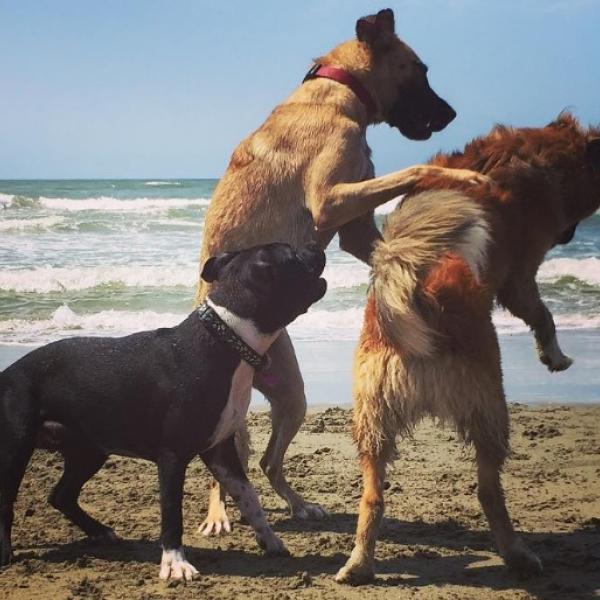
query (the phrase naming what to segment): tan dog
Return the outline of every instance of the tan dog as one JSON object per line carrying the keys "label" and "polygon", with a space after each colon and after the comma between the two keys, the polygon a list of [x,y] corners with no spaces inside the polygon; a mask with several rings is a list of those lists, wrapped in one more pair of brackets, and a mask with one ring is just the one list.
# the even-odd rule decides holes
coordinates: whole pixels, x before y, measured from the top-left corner
{"label": "tan dog", "polygon": [[463,153],[436,156],[432,164],[454,167],[480,169],[492,176],[497,186],[468,187],[441,177],[428,177],[419,185],[428,191],[411,196],[391,215],[372,257],[372,284],[354,366],[354,433],[360,456],[364,485],[354,551],[337,576],[338,582],[363,583],[373,579],[374,548],[383,512],[383,489],[386,465],[395,455],[395,435],[409,433],[422,416],[429,415],[454,425],[465,442],[474,444],[478,478],[478,496],[500,552],[508,566],[524,574],[541,572],[541,562],[515,534],[505,504],[500,475],[509,447],[509,419],[503,391],[498,342],[491,315],[495,299],[532,328],[542,362],[552,371],[565,370],[573,362],[560,351],[552,316],[541,300],[534,276],[547,251],[557,243],[568,243],[578,222],[594,213],[600,205],[600,130],[584,130],[570,115],[562,115],[557,121],[542,129],[495,128],[490,134],[469,144]]}
{"label": "tan dog", "polygon": [[[385,10],[359,20],[356,25],[357,38],[343,43],[318,60],[321,70],[314,68],[304,83],[273,111],[265,123],[238,146],[223,177],[218,184],[206,216],[201,261],[216,253],[274,241],[287,242],[297,247],[315,239],[324,248],[338,231],[341,247],[364,261],[368,261],[374,242],[380,237],[373,218],[373,208],[411,190],[423,176],[436,172],[462,180],[481,181],[481,176],[466,170],[450,171],[441,167],[417,166],[375,179],[365,132],[369,125],[384,122],[396,127],[410,139],[426,139],[435,131],[443,129],[455,116],[453,109],[429,87],[426,67],[409,47],[395,36],[393,11]],[[293,348],[287,333],[283,333],[272,347],[270,377],[255,376],[255,385],[271,403],[272,433],[266,452],[260,463],[274,489],[287,503],[293,515],[304,518],[321,516],[325,513],[319,506],[307,503],[289,487],[282,470],[283,456],[303,421],[306,407],[303,382]],[[222,493],[215,485],[210,496],[208,516],[200,530],[206,535],[230,530]],[[201,281],[196,300],[201,303],[208,289]],[[243,442],[239,445],[242,455],[248,454]]]}

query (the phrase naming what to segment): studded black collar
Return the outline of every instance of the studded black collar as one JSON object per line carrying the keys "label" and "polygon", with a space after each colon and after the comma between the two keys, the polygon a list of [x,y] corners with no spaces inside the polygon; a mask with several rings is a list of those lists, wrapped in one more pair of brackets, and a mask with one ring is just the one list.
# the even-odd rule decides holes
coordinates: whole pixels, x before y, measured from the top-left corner
{"label": "studded black collar", "polygon": [[204,303],[197,309],[197,313],[200,320],[209,332],[216,338],[230,346],[233,350],[237,352],[241,358],[256,370],[262,370],[268,363],[268,359],[267,355],[260,355],[235,333],[217,313],[215,310],[206,303]]}

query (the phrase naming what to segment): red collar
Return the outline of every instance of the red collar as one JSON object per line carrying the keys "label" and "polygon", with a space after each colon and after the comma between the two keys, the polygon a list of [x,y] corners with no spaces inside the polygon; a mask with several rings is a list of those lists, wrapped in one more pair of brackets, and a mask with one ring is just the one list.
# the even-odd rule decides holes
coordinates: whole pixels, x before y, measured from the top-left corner
{"label": "red collar", "polygon": [[324,78],[336,81],[350,88],[363,104],[367,111],[367,116],[369,120],[375,115],[376,107],[374,102],[370,94],[360,81],[354,76],[346,70],[340,68],[315,64],[308,72],[303,81],[303,83],[308,80],[316,78]]}

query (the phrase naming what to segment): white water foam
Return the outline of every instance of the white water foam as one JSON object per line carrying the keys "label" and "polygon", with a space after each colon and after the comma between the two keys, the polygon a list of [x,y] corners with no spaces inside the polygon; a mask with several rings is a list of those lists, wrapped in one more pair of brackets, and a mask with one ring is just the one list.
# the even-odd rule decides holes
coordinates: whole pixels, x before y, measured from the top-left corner
{"label": "white water foam", "polygon": [[[115,336],[124,335],[137,331],[149,330],[161,327],[171,327],[182,321],[188,315],[171,313],[159,313],[152,311],[130,311],[108,310],[82,315],[76,313],[65,304],[56,310],[49,319],[37,320],[13,319],[0,321],[0,342],[10,344],[42,344],[67,336],[106,335]],[[356,340],[361,328],[363,308],[352,308],[338,311],[312,310],[298,318],[289,329],[294,339],[306,341],[321,340]]]}
{"label": "white water foam", "polygon": [[357,340],[362,324],[364,311],[364,307],[354,307],[336,311],[313,309],[297,318],[288,328],[291,336],[295,339],[305,341],[334,340]]}
{"label": "white water foam", "polygon": [[[197,262],[186,265],[160,265],[156,266],[144,265],[104,265],[89,267],[62,267],[42,266],[31,269],[7,270],[0,270],[0,289],[23,293],[41,293],[84,290],[104,285],[122,285],[128,287],[192,287],[196,285],[198,274]],[[345,263],[327,267],[324,274],[330,289],[350,288],[368,283],[369,270],[367,266],[359,263]]]}
{"label": "white water foam", "polygon": [[327,282],[328,290],[345,288],[349,288],[369,284],[369,267],[363,263],[357,262],[348,262],[346,263],[328,264],[325,268],[323,275]]}
{"label": "white water foam", "polygon": [[81,211],[92,210],[106,212],[112,211],[125,212],[135,212],[152,213],[163,212],[173,209],[182,209],[194,207],[207,207],[211,199],[205,198],[149,198],[145,197],[130,199],[120,199],[109,196],[102,196],[80,200],[64,198],[49,198],[41,196],[39,200],[40,205],[51,210],[68,211]]}
{"label": "white water foam", "polygon": [[25,219],[14,219],[0,220],[0,232],[23,231],[47,231],[58,225],[62,224],[67,220],[63,217],[59,216],[49,216],[47,217]]}
{"label": "white water foam", "polygon": [[67,268],[46,266],[23,270],[0,270],[0,289],[24,293],[43,293],[89,289],[103,285],[118,284],[130,287],[175,287],[179,286],[192,287],[196,285],[198,274],[198,265],[171,265],[159,266],[131,265],[84,267]]}
{"label": "white water foam", "polygon": [[[171,327],[182,321],[187,315],[183,313],[160,313],[153,311],[131,311],[107,310],[89,314],[77,314],[65,304],[56,310],[49,319],[36,320],[14,319],[0,321],[0,343],[13,344],[43,344],[66,336],[81,335],[104,335],[117,336],[160,327]],[[299,341],[345,341],[354,342],[358,339],[363,319],[363,308],[356,307],[335,311],[313,309],[298,318],[289,328],[292,338]],[[554,316],[558,330],[568,330],[600,328],[600,315],[567,314]],[[523,322],[513,317],[504,311],[496,311],[492,317],[500,335],[515,334],[527,332],[528,328]]]}
{"label": "white water foam", "polygon": [[157,180],[159,181],[148,181],[143,185],[150,186],[179,186],[182,184],[178,181],[163,181]]}
{"label": "white water foam", "polygon": [[2,193],[0,193],[0,208],[7,208],[12,204],[14,197],[14,195]]}
{"label": "white water foam", "polygon": [[108,310],[90,314],[80,315],[71,310],[67,305],[63,305],[54,312],[50,319],[38,320],[11,319],[0,322],[0,339],[2,343],[15,344],[38,344],[47,343],[66,336],[108,335],[113,336],[124,335],[137,331],[150,330],[162,327],[170,327],[176,325],[185,318],[186,314],[160,313],[152,311],[141,311],[137,312],[127,311]]}
{"label": "white water foam", "polygon": [[594,285],[600,285],[600,259],[595,257],[583,258],[585,259],[563,258],[557,258],[549,260],[542,264],[538,273],[538,280],[545,282],[554,282],[565,276],[574,277],[581,281]]}

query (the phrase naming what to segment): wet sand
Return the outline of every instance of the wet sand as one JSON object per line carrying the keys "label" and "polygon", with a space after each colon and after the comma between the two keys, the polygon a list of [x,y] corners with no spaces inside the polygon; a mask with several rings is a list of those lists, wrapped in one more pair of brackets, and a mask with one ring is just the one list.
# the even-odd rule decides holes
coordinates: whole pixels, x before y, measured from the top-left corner
{"label": "wet sand", "polygon": [[206,503],[208,478],[202,464],[196,460],[188,470],[184,510],[185,543],[190,561],[200,570],[200,578],[187,586],[161,583],[158,579],[159,545],[158,487],[154,465],[142,461],[113,457],[82,491],[82,503],[93,515],[113,527],[123,542],[97,544],[88,541],[45,501],[48,493],[60,475],[61,457],[37,451],[22,486],[14,523],[15,563],[0,573],[0,598],[15,600],[44,599],[115,599],[262,598],[277,600],[296,598],[553,598],[600,598],[600,406],[548,406],[534,408],[511,406],[513,455],[507,465],[504,479],[508,503],[518,530],[544,562],[544,575],[523,582],[508,572],[496,554],[476,497],[475,474],[470,452],[459,443],[451,429],[443,430],[426,421],[413,438],[399,443],[400,456],[388,478],[386,517],[377,549],[377,583],[361,588],[340,587],[332,579],[352,548],[360,486],[359,472],[348,433],[350,411],[338,408],[312,411],[288,454],[287,467],[292,485],[310,500],[322,503],[331,513],[321,523],[290,519],[256,464],[269,434],[268,413],[255,411],[249,417],[254,449],[250,477],[258,489],[271,522],[292,553],[290,558],[266,558],[260,553],[249,527],[238,523],[239,513],[230,509],[235,522],[233,534],[220,538],[203,538],[194,533],[203,516]]}

